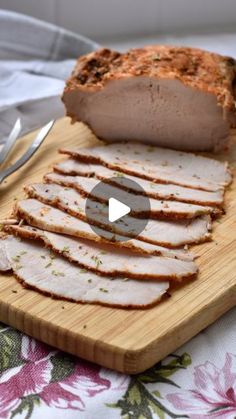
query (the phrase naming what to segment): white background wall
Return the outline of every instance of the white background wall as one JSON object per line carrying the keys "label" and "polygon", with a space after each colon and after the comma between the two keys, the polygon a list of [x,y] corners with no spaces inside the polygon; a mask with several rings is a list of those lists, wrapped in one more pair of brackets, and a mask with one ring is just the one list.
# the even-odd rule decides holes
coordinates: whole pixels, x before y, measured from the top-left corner
{"label": "white background wall", "polygon": [[0,0],[0,8],[8,9],[34,16],[65,27],[72,30],[94,38],[99,41],[108,38],[120,37],[133,35],[161,34],[175,31],[188,29],[201,31],[234,30],[236,31],[236,0]]}

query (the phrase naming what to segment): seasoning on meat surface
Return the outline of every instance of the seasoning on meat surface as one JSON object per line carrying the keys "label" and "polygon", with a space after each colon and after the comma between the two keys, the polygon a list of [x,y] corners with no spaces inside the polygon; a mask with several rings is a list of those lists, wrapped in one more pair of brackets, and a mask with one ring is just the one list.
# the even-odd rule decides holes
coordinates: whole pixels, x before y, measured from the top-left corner
{"label": "seasoning on meat surface", "polygon": [[[100,229],[100,235],[94,234],[87,222],[70,215],[63,211],[57,208],[41,202],[35,199],[26,199],[16,203],[15,209],[16,215],[24,219],[30,225],[50,231],[93,240],[102,242],[106,240],[119,245],[115,234],[127,236],[127,229],[120,223],[116,230],[110,231],[105,230],[107,223],[104,218],[104,230]],[[182,220],[178,222],[159,220],[149,220],[147,225],[143,232],[138,236],[138,240],[167,247],[178,247],[186,244],[202,242],[208,240],[211,236],[209,231],[211,227],[210,216],[203,216],[192,220]],[[94,215],[94,219],[89,221],[101,223],[101,215],[97,219]],[[128,239],[126,246],[133,246]],[[52,198],[51,203],[59,204]],[[44,196],[38,192],[38,198]],[[129,235],[132,237],[132,230]],[[50,196],[47,200],[49,203]]]}
{"label": "seasoning on meat surface", "polygon": [[194,262],[181,260],[159,256],[147,256],[134,253],[125,249],[116,249],[112,248],[108,245],[100,244],[85,240],[68,237],[64,235],[49,232],[27,226],[22,227],[12,226],[6,230],[21,237],[39,240],[43,241],[49,248],[62,255],[70,261],[76,263],[81,267],[95,272],[102,275],[114,277],[118,276],[141,280],[167,280],[180,281],[184,279],[191,278],[196,274],[198,270],[197,266]]}
{"label": "seasoning on meat surface", "polygon": [[[149,198],[150,210],[146,211],[146,197],[140,195],[138,198],[131,192],[123,190],[122,193],[122,198],[124,202],[129,202],[134,197],[131,211],[131,215],[148,217],[152,219],[163,218],[175,220],[182,219],[189,219],[197,217],[204,214],[210,214],[214,216],[219,215],[219,209],[213,207],[203,206],[174,201],[160,200]],[[119,196],[120,187],[119,190],[116,185],[111,185],[104,183],[102,188],[94,188],[101,182],[95,178],[81,177],[77,176],[77,177],[64,176],[53,172],[45,175],[44,178],[47,182],[54,184],[66,186],[65,187],[57,190],[59,194],[67,196],[70,194],[71,189],[68,188],[72,187],[80,193],[71,192],[71,195],[76,196],[77,202],[82,202],[88,197],[93,198],[97,201],[107,203],[109,197],[115,196]]]}
{"label": "seasoning on meat surface", "polygon": [[157,147],[152,147],[142,144],[125,142],[90,148],[62,149],[60,151],[82,161],[92,163],[101,164],[114,170],[118,170],[131,175],[161,183],[170,183],[187,187],[209,191],[216,191],[225,187],[231,182],[232,176],[227,163],[218,162],[218,160],[204,157],[192,153],[188,153]]}
{"label": "seasoning on meat surface", "polygon": [[131,280],[125,281],[124,278],[111,278],[103,277],[85,269],[81,269],[60,256],[54,255],[53,260],[52,259],[50,250],[43,247],[37,242],[24,240],[18,241],[19,240],[11,235],[4,239],[0,239],[0,249],[7,254],[8,261],[15,276],[24,286],[41,292],[52,297],[61,298],[72,301],[86,303],[95,303],[112,306],[142,308],[152,305],[158,302],[170,286],[168,281],[139,281]]}
{"label": "seasoning on meat surface", "polygon": [[[223,204],[224,195],[223,190],[211,191],[206,191],[184,187],[172,184],[171,183],[167,184],[158,183],[126,174],[120,171],[113,170],[101,165],[85,163],[75,159],[68,159],[55,165],[54,164],[54,169],[58,174],[74,176],[76,178],[76,176],[94,177],[98,179],[103,180],[116,186],[126,189],[128,184],[124,180],[124,178],[137,182],[145,191],[146,195],[156,199],[163,199],[183,202],[202,205],[222,206]],[[132,192],[136,193],[140,193],[140,188],[135,188],[135,183],[132,184]],[[75,183],[76,179],[72,182]]]}
{"label": "seasoning on meat surface", "polygon": [[196,151],[214,151],[225,148],[228,143],[230,126],[235,126],[236,119],[235,104],[235,91],[236,61],[232,58],[193,48],[156,45],[142,48],[132,49],[125,53],[121,53],[107,49],[102,49],[88,54],[79,58],[71,76],[66,85],[62,99],[65,105],[67,114],[74,121],[81,121],[86,123],[98,137],[110,141],[132,140],[149,143],[169,148]]}

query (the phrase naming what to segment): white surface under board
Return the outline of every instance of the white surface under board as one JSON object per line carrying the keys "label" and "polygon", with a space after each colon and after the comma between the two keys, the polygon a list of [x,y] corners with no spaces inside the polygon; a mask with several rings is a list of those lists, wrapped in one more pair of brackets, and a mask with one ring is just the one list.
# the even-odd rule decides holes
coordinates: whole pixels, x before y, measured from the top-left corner
{"label": "white surface under board", "polygon": [[94,38],[98,41],[106,37],[138,35],[141,36],[153,33],[158,33],[162,34],[177,31],[201,29],[219,30],[232,28],[236,26],[236,0],[230,0],[132,0],[39,0],[0,0],[0,8],[8,9],[14,11],[27,14],[53,23],[71,30]]}

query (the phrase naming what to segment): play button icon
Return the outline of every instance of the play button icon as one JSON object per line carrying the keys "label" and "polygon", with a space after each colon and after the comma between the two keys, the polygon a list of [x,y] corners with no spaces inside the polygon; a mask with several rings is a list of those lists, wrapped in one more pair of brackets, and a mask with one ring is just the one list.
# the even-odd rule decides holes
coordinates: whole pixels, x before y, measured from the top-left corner
{"label": "play button icon", "polygon": [[[150,202],[143,188],[137,182],[123,176],[122,178],[118,176],[107,179],[104,181],[97,181],[96,185],[90,192],[86,200],[86,216],[90,226],[96,234],[103,237],[120,241],[126,241],[132,238],[136,238],[145,228],[148,222],[150,213]],[[104,234],[105,229],[109,234]]]}
{"label": "play button icon", "polygon": [[110,222],[114,222],[126,215],[130,213],[131,210],[129,206],[116,199],[111,197],[110,199],[109,197],[108,212],[108,217]]}

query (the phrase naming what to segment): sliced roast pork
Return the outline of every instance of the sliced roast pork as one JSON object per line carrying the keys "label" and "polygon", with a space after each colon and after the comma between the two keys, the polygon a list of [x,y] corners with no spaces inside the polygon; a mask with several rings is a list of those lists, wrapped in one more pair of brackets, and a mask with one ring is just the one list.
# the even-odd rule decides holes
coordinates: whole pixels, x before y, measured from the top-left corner
{"label": "sliced roast pork", "polygon": [[63,235],[57,234],[26,226],[22,227],[13,226],[6,229],[12,233],[22,237],[41,240],[49,247],[53,250],[61,254],[71,261],[76,262],[79,266],[103,275],[118,276],[142,280],[169,280],[180,281],[187,278],[190,278],[197,273],[197,265],[193,262],[158,256],[147,256],[136,254],[126,249],[113,249],[108,245],[104,245],[93,243],[91,241],[67,237]]}
{"label": "sliced roast pork", "polygon": [[[84,221],[68,214],[61,210],[40,202],[35,199],[28,199],[17,202],[15,206],[15,213],[29,224],[45,230],[89,239],[102,242],[104,239],[109,240],[117,245],[123,246],[125,244],[132,247],[135,245],[129,241],[119,243],[116,234],[127,236],[129,233],[132,237],[132,231],[128,233],[126,227],[125,229],[121,222],[115,230],[109,232],[100,228],[100,235],[94,234],[90,226]],[[178,247],[186,244],[197,243],[209,240],[210,236],[209,230],[211,225],[209,216],[204,216],[191,220],[187,220],[175,222],[160,220],[149,220],[147,225],[143,232],[138,236],[138,240],[167,247]],[[89,222],[101,223],[101,217],[95,218]],[[108,223],[104,221],[105,229]],[[44,200],[43,194],[41,194],[42,200]],[[52,199],[52,204],[56,202]],[[38,192],[38,197],[41,195]]]}
{"label": "sliced roast pork", "polygon": [[147,281],[125,280],[119,277],[106,278],[84,269],[81,269],[60,256],[52,255],[49,249],[43,248],[38,242],[23,240],[20,241],[11,235],[4,239],[0,239],[0,244],[1,254],[6,252],[9,263],[14,274],[19,281],[25,286],[41,292],[47,295],[72,301],[84,303],[96,303],[110,306],[143,308],[154,304],[160,300],[167,290],[169,286],[168,281]]}
{"label": "sliced roast pork", "polygon": [[[47,206],[42,206],[37,200],[27,200],[26,205],[20,205],[16,207],[16,210],[19,215],[30,224],[45,230],[52,231],[62,234],[64,233],[68,235],[90,240],[93,242],[98,242],[104,244],[108,243],[111,248],[117,248],[115,247],[129,249],[136,253],[159,256],[160,255],[166,257],[184,260],[192,260],[196,257],[192,253],[183,248],[177,249],[172,249],[133,239],[126,240],[126,238],[102,229],[96,228],[98,234],[100,231],[100,235],[95,234],[87,223],[73,217],[67,216],[61,211]],[[33,215],[36,208],[40,209],[36,214],[40,213],[40,217],[29,214],[24,208],[28,208],[28,203],[33,209]],[[47,218],[46,222],[41,218],[44,213],[52,210],[52,215],[55,216],[55,223],[52,217]],[[66,225],[64,230],[60,223],[64,223],[66,220]]]}
{"label": "sliced roast pork", "polygon": [[[133,176],[125,174],[122,172],[113,170],[101,165],[91,164],[82,162],[75,159],[68,159],[55,165],[54,170],[62,175],[94,177],[101,180],[105,180],[105,181],[121,188],[127,189],[127,184],[126,179],[136,182],[143,188],[147,196],[157,199],[170,200],[183,202],[202,205],[222,206],[224,197],[223,190],[211,191],[206,191],[183,187],[178,185],[157,183]],[[130,186],[130,190],[135,193],[140,193],[140,188],[136,188],[134,183]],[[72,182],[75,183],[76,179]]]}
{"label": "sliced roast pork", "polygon": [[[11,264],[7,256],[7,254],[5,246],[2,246],[0,245],[0,272],[3,272],[11,270]],[[3,241],[3,237],[1,235],[0,238],[0,244]]]}
{"label": "sliced roast pork", "polygon": [[[129,202],[132,195],[134,196],[131,212],[132,215],[137,216],[148,216],[153,219],[159,218],[178,219],[194,218],[200,215],[209,214],[215,216],[219,214],[219,210],[211,207],[196,205],[173,201],[159,200],[151,198],[149,199],[150,207],[150,211],[145,212],[146,202],[146,197],[140,196],[137,200],[132,192],[124,191],[122,193],[122,198],[124,202]],[[63,175],[53,172],[44,176],[44,179],[48,182],[53,183],[67,187],[72,187],[80,192],[74,200],[81,201],[81,196],[93,198],[97,201],[107,203],[109,198],[112,197],[119,196],[120,189],[115,186],[104,183],[104,187],[93,189],[99,184],[99,180],[94,178],[82,177],[77,176],[77,177]],[[62,193],[67,195],[71,192],[67,190],[69,189],[61,188]]]}
{"label": "sliced roast pork", "polygon": [[232,177],[227,163],[220,162],[214,159],[208,158],[193,154],[156,147],[152,147],[136,143],[125,142],[90,148],[62,149],[61,152],[83,161],[91,163],[102,164],[114,170],[118,169],[123,172],[129,174],[156,182],[169,183],[209,191],[216,191],[228,185],[231,181]]}
{"label": "sliced roast pork", "polygon": [[230,126],[235,126],[235,96],[234,89],[236,70],[236,61],[232,58],[193,48],[164,46],[156,45],[143,48],[133,49],[124,54],[106,49],[102,49],[79,58],[71,77],[67,82],[62,99],[65,105],[67,114],[73,121],[81,121],[87,124],[98,137],[110,141],[133,140],[181,150],[204,151],[215,151],[226,147],[229,137]]}

